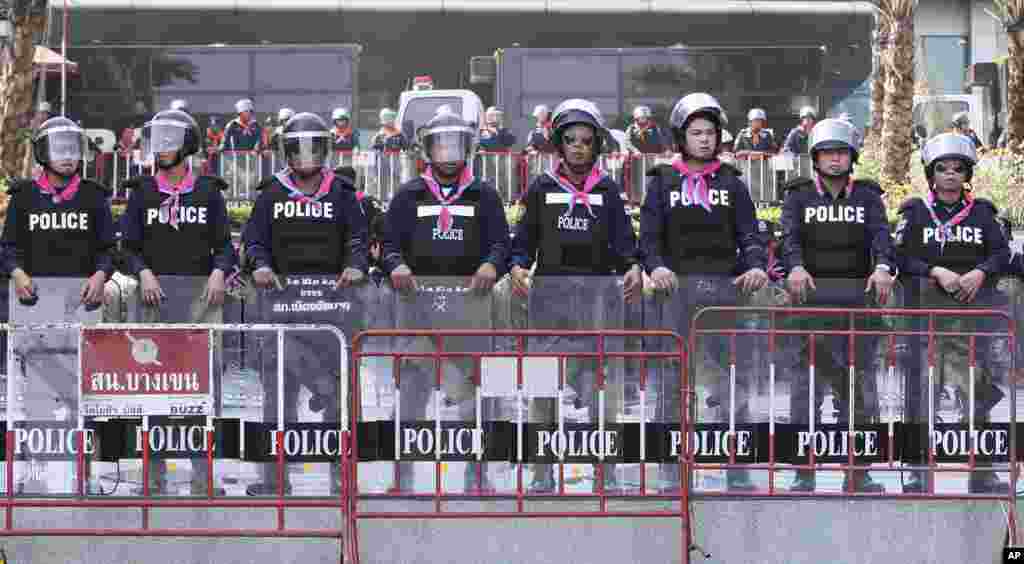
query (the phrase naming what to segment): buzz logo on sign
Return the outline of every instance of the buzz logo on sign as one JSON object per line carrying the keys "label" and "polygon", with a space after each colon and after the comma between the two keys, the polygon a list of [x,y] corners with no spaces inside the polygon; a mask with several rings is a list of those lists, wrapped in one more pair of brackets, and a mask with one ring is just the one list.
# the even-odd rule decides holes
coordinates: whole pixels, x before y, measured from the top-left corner
{"label": "buzz logo on sign", "polygon": [[163,366],[159,359],[159,347],[153,339],[147,338],[135,338],[128,332],[124,333],[131,343],[131,354],[133,359],[138,363],[142,365],[153,364],[159,366]]}

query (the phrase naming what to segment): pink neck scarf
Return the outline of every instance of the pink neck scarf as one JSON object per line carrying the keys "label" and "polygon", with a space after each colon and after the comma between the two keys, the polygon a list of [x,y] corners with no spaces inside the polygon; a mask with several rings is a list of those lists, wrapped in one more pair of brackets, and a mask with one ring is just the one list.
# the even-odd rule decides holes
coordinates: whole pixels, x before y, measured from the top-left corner
{"label": "pink neck scarf", "polygon": [[312,196],[306,194],[297,187],[291,178],[292,170],[289,168],[275,174],[275,177],[278,181],[289,193],[289,198],[305,203],[309,203],[315,206],[321,205],[319,201],[329,193],[335,177],[334,172],[328,168],[324,168],[322,172],[322,180],[318,189]]}
{"label": "pink neck scarf", "polygon": [[603,180],[606,175],[599,165],[595,163],[589,174],[584,181],[584,185],[582,190],[578,190],[576,187],[562,172],[566,165],[561,159],[555,167],[546,171],[546,174],[563,190],[571,195],[567,210],[564,215],[568,216],[572,214],[576,203],[582,203],[585,207],[591,217],[596,217],[592,209],[590,202],[589,195],[593,188]]}
{"label": "pink neck scarf", "polygon": [[434,177],[432,169],[429,165],[421,178],[426,184],[428,188],[441,205],[441,209],[438,221],[438,228],[442,233],[446,233],[451,229],[453,221],[448,206],[459,199],[464,192],[475,180],[471,167],[465,166],[458,180],[458,184],[457,188],[451,196],[446,199],[443,195],[439,184]]}
{"label": "pink neck scarf", "polygon": [[688,196],[690,201],[699,205],[704,208],[707,212],[711,212],[711,205],[708,193],[708,183],[707,179],[718,171],[722,165],[721,161],[716,160],[705,166],[702,171],[698,172],[691,171],[681,157],[676,157],[672,163],[672,167],[682,176],[683,182],[682,188]]}
{"label": "pink neck scarf", "polygon": [[162,171],[156,175],[156,179],[159,193],[169,195],[160,205],[161,211],[165,211],[168,215],[170,225],[175,229],[178,229],[180,201],[180,195],[192,192],[194,188],[194,178],[191,170],[187,168],[185,175],[177,185],[173,185],[167,176],[166,172]]}
{"label": "pink neck scarf", "polygon": [[962,222],[969,216],[974,204],[974,198],[970,191],[963,191],[963,196],[965,203],[964,208],[956,214],[948,221],[944,223],[940,221],[935,210],[936,197],[934,190],[930,190],[925,199],[925,204],[936,227],[936,238],[940,243],[940,254],[944,252],[945,243],[952,237],[952,228]]}
{"label": "pink neck scarf", "polygon": [[51,185],[47,173],[44,171],[34,178],[36,184],[42,192],[50,196],[54,204],[59,204],[71,200],[76,194],[79,188],[81,177],[76,174],[64,188],[58,192],[57,188]]}

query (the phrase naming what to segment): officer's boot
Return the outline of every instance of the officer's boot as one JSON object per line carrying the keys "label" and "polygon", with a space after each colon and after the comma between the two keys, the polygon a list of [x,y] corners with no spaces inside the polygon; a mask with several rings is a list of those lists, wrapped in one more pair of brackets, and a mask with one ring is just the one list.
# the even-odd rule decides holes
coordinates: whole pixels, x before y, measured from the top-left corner
{"label": "officer's boot", "polygon": [[556,488],[556,483],[554,477],[554,467],[550,464],[535,464],[533,470],[533,478],[528,489],[528,493],[553,493]]}
{"label": "officer's boot", "polygon": [[797,470],[794,481],[790,486],[789,491],[794,492],[813,492],[816,487],[816,482],[815,471],[811,470]]}
{"label": "officer's boot", "polygon": [[865,470],[856,470],[849,473],[844,480],[842,488],[846,491],[849,484],[849,474],[853,475],[853,491],[860,493],[884,493],[885,489],[884,485],[874,481],[871,477],[869,472]]}

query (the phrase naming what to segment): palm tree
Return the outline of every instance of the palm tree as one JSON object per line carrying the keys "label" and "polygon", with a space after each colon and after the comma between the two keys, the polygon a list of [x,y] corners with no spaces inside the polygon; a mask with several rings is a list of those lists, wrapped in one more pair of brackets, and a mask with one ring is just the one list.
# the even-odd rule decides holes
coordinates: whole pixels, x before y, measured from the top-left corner
{"label": "palm tree", "polygon": [[912,141],[912,121],[915,67],[914,28],[914,15],[919,0],[875,0],[874,3],[886,23],[888,46],[884,53],[883,62],[886,68],[882,134],[883,161],[882,166],[882,180],[888,182],[905,183],[909,177],[910,159],[913,150]]}
{"label": "palm tree", "polygon": [[1021,144],[1024,140],[1024,37],[1022,37],[1021,23],[1024,22],[1024,0],[994,0],[997,13],[1006,28],[1008,37],[1008,53],[1007,70],[1008,74],[1007,97],[1007,147],[1016,152],[1022,151]]}
{"label": "palm tree", "polygon": [[875,19],[875,28],[873,32],[873,73],[871,79],[871,96],[872,104],[871,121],[867,137],[864,142],[865,149],[877,153],[878,146],[881,140],[881,134],[884,122],[882,109],[884,105],[886,73],[886,67],[883,61],[888,44],[888,22],[885,18],[885,14],[878,10]]}
{"label": "palm tree", "polygon": [[32,109],[33,79],[33,61],[36,40],[45,32],[48,0],[13,0],[8,3],[9,15],[13,28],[13,56],[7,58],[3,66],[0,100],[0,176],[9,178],[17,175],[24,161],[27,147],[24,129],[27,125],[28,117]]}

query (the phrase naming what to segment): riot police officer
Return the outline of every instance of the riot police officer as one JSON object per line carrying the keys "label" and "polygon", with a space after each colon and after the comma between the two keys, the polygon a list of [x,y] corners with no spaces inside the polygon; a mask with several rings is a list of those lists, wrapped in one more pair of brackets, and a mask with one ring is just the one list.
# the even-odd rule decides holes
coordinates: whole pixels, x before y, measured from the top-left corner
{"label": "riot police officer", "polygon": [[[234,271],[239,259],[232,243],[225,201],[221,192],[227,185],[222,179],[209,176],[195,176],[185,160],[199,151],[201,133],[197,122],[184,111],[170,110],[158,113],[142,127],[142,145],[144,154],[153,154],[158,172],[155,176],[143,176],[131,179],[131,192],[126,211],[121,220],[126,273],[139,278],[141,298],[144,304],[142,323],[166,322],[219,323],[223,320],[221,307],[225,292],[225,277]],[[173,320],[162,318],[160,304],[167,298],[158,278],[163,275],[207,277],[202,296],[188,298],[190,303],[170,305],[187,313],[184,317]],[[205,495],[207,491],[207,465],[198,463],[193,466],[191,489],[193,495]],[[165,491],[166,461],[159,459],[153,461],[152,474],[156,480],[153,488],[158,492]]]}
{"label": "riot police officer", "polygon": [[348,109],[339,107],[334,109],[332,113],[332,119],[334,126],[331,131],[333,138],[333,149],[336,151],[350,151],[359,147],[359,132],[352,128],[350,115]]}
{"label": "riot police officer", "polygon": [[108,199],[110,193],[107,188],[81,176],[87,142],[84,131],[72,121],[63,117],[54,117],[43,123],[33,138],[33,155],[43,172],[33,179],[14,182],[8,191],[10,198],[2,239],[4,268],[12,277],[17,297],[25,303],[38,298],[31,277],[87,277],[80,296],[84,304],[94,305],[102,303],[104,285],[113,272],[114,227]]}
{"label": "riot police officer", "polygon": [[[470,276],[469,290],[488,295],[499,277],[505,273],[509,239],[509,230],[500,196],[492,185],[475,177],[469,164],[477,148],[479,118],[469,121],[450,111],[440,111],[423,127],[420,139],[427,168],[422,175],[402,185],[387,209],[380,265],[396,291],[406,294],[418,290],[417,276]],[[424,418],[431,391],[431,371],[423,369],[421,364],[411,363],[409,369],[403,369],[402,374],[417,373],[403,388],[401,418],[416,420]],[[460,416],[465,420],[474,420],[476,403],[467,400],[474,394],[470,371],[463,371],[450,398],[458,402]],[[410,490],[413,483],[413,469],[402,462],[400,490]],[[476,463],[466,465],[466,490],[474,489]],[[486,480],[480,480],[481,487],[487,490]]]}
{"label": "riot police officer", "polygon": [[[874,291],[881,306],[887,303],[892,289],[896,267],[881,188],[876,182],[851,177],[859,153],[852,124],[836,119],[827,119],[816,124],[811,133],[810,151],[816,178],[798,178],[787,185],[781,222],[783,231],[782,256],[784,268],[788,271],[787,286],[793,304],[808,303],[823,306],[864,307],[865,293]],[[869,423],[878,416],[877,394],[872,371],[877,338],[863,337],[856,338],[855,414],[849,414],[849,387],[846,380],[849,371],[848,338],[844,336],[818,336],[816,342],[816,384],[829,383],[837,402],[840,422],[845,423],[851,415],[855,421]],[[803,366],[794,377],[791,395],[791,423],[808,423],[808,348],[801,357]],[[855,491],[884,492],[884,486],[873,481],[865,470],[853,473]],[[793,491],[812,491],[816,485],[814,470],[798,470]],[[812,319],[799,321],[808,329],[821,328]],[[849,329],[841,321],[839,326],[826,325],[826,329]],[[816,397],[823,398],[823,387],[816,387]]]}
{"label": "riot police officer", "polygon": [[[993,308],[997,302],[996,285],[1010,258],[1010,250],[993,202],[974,196],[968,187],[977,160],[975,143],[968,137],[953,133],[943,133],[927,142],[922,151],[922,160],[930,189],[924,198],[912,198],[902,205],[896,239],[901,273],[908,279],[908,292],[916,289],[914,305],[943,309],[971,307]],[[964,406],[961,423],[969,423],[970,399],[969,345],[965,338],[937,338],[937,378],[954,387]],[[976,341],[978,363],[974,400],[975,425],[988,423],[991,410],[1005,395],[994,383],[989,338],[979,337]],[[939,319],[936,330],[951,332],[999,332],[998,320],[964,317],[957,319]],[[1008,485],[990,471],[971,472],[968,484],[971,493],[1008,493]],[[912,392],[918,422],[927,421],[921,400],[928,397],[927,383],[921,374],[916,374],[919,384]],[[916,471],[904,486],[904,492],[923,492],[927,490],[927,479]],[[978,461],[979,467],[992,464]]]}
{"label": "riot police officer", "polygon": [[786,138],[784,145],[784,151],[788,152],[794,155],[804,155],[808,154],[809,146],[808,142],[810,133],[815,124],[816,116],[816,112],[813,107],[807,106],[800,109],[799,115],[800,123],[790,131]]}
{"label": "riot police officer", "polygon": [[[693,315],[700,306],[738,306],[740,292],[759,291],[767,282],[764,249],[757,236],[757,223],[754,205],[738,171],[717,158],[727,117],[717,100],[706,93],[693,93],[681,98],[673,108],[669,123],[680,155],[669,165],[661,165],[648,172],[648,188],[641,215],[641,241],[646,267],[656,289],[674,293],[681,284],[684,290],[676,299],[686,301],[665,320],[670,329],[687,334]],[[730,398],[728,371],[721,368],[721,355],[729,350],[729,337],[713,336],[702,343],[707,366],[713,367],[712,393],[715,398]],[[749,422],[748,395],[752,369],[749,353],[754,346],[741,340],[737,345],[737,376],[735,420],[742,423]],[[679,412],[680,391],[678,383],[665,381],[659,420]],[[727,477],[729,490],[755,490],[746,470],[728,470]],[[663,489],[669,491],[679,488],[678,465],[666,465]],[[735,321],[725,314],[705,319],[705,324],[718,329],[735,328]]]}
{"label": "riot police officer", "polygon": [[[552,322],[556,327],[569,326],[584,314],[582,310],[599,306],[598,298],[585,298],[586,288],[573,289],[557,279],[545,276],[607,276],[624,273],[624,293],[630,299],[637,297],[643,281],[634,233],[624,209],[621,187],[600,168],[598,160],[607,132],[603,117],[593,102],[580,99],[570,99],[560,104],[553,113],[551,141],[561,160],[532,183],[524,199],[525,214],[517,226],[510,260],[513,291],[523,297],[531,293],[530,316],[534,322]],[[555,487],[552,465],[539,463],[535,466],[531,492],[551,492]],[[585,366],[575,386],[578,397],[594,398],[594,370]],[[531,411],[550,420],[555,415],[551,400],[534,400]],[[539,279],[532,287],[528,284],[530,267],[535,263]],[[607,401],[606,421],[615,422],[614,402]],[[606,489],[614,489],[616,482],[612,471],[608,471],[604,481]],[[597,420],[597,399],[587,402],[591,417]],[[562,288],[545,291],[545,285],[564,284]],[[566,293],[581,297],[580,303],[566,298]]]}
{"label": "riot police officer", "polygon": [[[300,113],[292,117],[285,126],[282,139],[283,159],[289,166],[263,182],[243,236],[246,252],[252,264],[254,283],[261,288],[280,286],[277,275],[338,273],[337,287],[343,288],[365,281],[367,269],[367,220],[347,179],[335,175],[328,165],[331,142],[327,124],[316,114]],[[317,395],[325,383],[310,378],[327,378],[336,391],[336,376],[329,374],[300,374],[295,377],[286,377],[285,401],[285,421],[295,421],[297,400],[300,382]],[[263,482],[247,487],[248,495],[272,495],[277,491],[274,468],[266,468]],[[265,409],[274,407],[275,374],[265,374],[264,390],[270,390],[264,403]],[[338,421],[337,402],[314,398],[310,405],[331,406],[324,421]],[[323,355],[333,354],[337,347],[324,347]],[[325,359],[324,366],[338,365]],[[331,465],[332,475],[337,465]]]}

